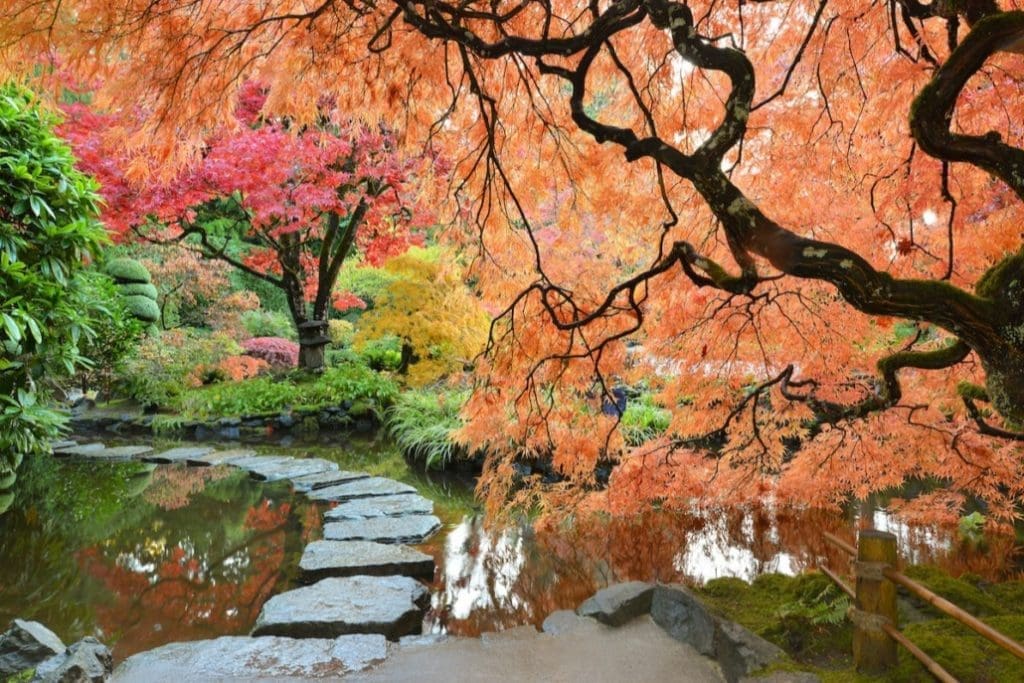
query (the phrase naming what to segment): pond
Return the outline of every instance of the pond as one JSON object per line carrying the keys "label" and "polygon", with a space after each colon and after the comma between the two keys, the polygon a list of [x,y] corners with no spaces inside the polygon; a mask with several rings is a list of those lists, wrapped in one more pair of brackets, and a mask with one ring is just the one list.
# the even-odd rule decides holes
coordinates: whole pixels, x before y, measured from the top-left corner
{"label": "pond", "polygon": [[[95,634],[113,647],[116,660],[165,643],[249,632],[266,598],[295,586],[301,548],[320,537],[323,506],[292,493],[288,485],[261,483],[232,468],[92,462],[36,458],[22,464],[11,507],[0,519],[0,624],[17,617],[42,621],[68,642]],[[841,568],[845,559],[822,540],[824,530],[851,538],[858,515],[809,510],[798,512],[760,508],[681,513],[657,511],[626,518],[596,518],[544,525],[486,525],[474,505],[471,481],[414,473],[386,440],[355,439],[335,444],[264,444],[256,451],[335,460],[344,469],[359,469],[411,483],[433,501],[444,530],[419,549],[434,555],[438,563],[425,630],[470,635],[541,622],[554,610],[573,608],[605,584],[629,580],[699,583],[725,575],[749,579],[767,572],[798,573],[825,562]],[[873,524],[897,531],[904,556],[914,563],[935,563],[956,573],[970,571],[995,581],[1018,573],[1016,538],[987,538],[982,547],[960,539],[955,531],[902,525],[875,510]]]}

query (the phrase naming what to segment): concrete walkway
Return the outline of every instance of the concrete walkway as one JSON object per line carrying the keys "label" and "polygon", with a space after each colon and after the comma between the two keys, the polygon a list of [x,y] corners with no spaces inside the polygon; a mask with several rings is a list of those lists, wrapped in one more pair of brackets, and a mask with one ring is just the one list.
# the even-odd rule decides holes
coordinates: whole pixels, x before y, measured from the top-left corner
{"label": "concrete walkway", "polygon": [[591,620],[569,631],[555,634],[537,632],[531,627],[524,627],[475,639],[457,638],[433,644],[399,646],[383,663],[367,671],[351,675],[347,680],[398,683],[446,683],[525,682],[564,683],[656,683],[662,681],[693,683],[720,683],[725,680],[715,662],[697,653],[694,649],[671,638],[647,615],[618,628],[612,628]]}

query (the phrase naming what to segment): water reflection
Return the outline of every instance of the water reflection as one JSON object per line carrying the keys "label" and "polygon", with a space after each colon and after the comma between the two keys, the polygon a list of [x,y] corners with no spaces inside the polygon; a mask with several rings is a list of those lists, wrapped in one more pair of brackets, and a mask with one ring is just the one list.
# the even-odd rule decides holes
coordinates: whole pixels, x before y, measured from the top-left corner
{"label": "water reflection", "polygon": [[286,486],[259,484],[242,472],[219,468],[152,467],[136,463],[78,463],[41,458],[26,462],[21,469],[14,503],[0,523],[0,624],[17,617],[42,621],[68,642],[93,633],[112,645],[116,659],[168,642],[248,632],[266,598],[288,586],[295,573],[304,538],[319,534],[320,516],[317,507],[293,497]]}
{"label": "water reflection", "polygon": [[990,535],[981,547],[959,538],[956,529],[907,525],[878,510],[870,519],[859,520],[854,511],[845,514],[820,510],[775,509],[769,506],[682,512],[654,511],[626,518],[599,516],[558,524],[489,528],[479,516],[467,516],[450,530],[442,546],[434,547],[441,568],[428,621],[429,630],[470,636],[529,623],[539,626],[547,615],[558,609],[572,609],[600,588],[615,582],[635,580],[699,584],[720,577],[737,577],[748,581],[764,573],[798,574],[825,563],[839,570],[849,565],[846,556],[823,540],[826,530],[852,541],[857,525],[869,523],[897,534],[905,561],[941,565],[956,575],[968,570],[994,581],[1019,575],[1015,537]]}

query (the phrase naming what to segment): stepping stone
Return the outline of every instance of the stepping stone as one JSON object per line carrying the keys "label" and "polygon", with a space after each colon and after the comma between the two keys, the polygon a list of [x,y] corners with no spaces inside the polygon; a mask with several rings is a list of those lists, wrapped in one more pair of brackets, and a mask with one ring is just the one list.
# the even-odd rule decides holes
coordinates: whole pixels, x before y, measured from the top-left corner
{"label": "stepping stone", "polygon": [[290,477],[295,490],[303,493],[332,486],[350,481],[368,478],[368,474],[359,472],[343,471],[329,471]]}
{"label": "stepping stone", "polygon": [[56,449],[54,449],[54,455],[59,457],[76,456],[86,456],[106,449],[105,444],[97,442],[83,445],[77,445]]}
{"label": "stepping stone", "polygon": [[194,458],[203,456],[212,452],[214,450],[209,447],[179,447],[157,453],[148,455],[142,458],[143,461],[161,464],[166,464],[186,461],[190,458]]}
{"label": "stepping stone", "polygon": [[336,541],[323,540],[313,542],[306,546],[299,564],[302,579],[307,582],[314,582],[327,577],[346,577],[358,575],[386,576],[391,575],[401,575],[432,580],[434,574],[435,564],[433,557],[403,545],[390,545],[366,541]]}
{"label": "stepping stone", "polygon": [[297,639],[271,636],[261,637],[227,636],[211,640],[174,643],[131,656],[116,669],[112,680],[118,683],[180,683],[184,681],[235,680],[269,680],[326,678],[335,680],[383,661],[387,656],[388,645],[385,636],[377,634],[342,636],[334,639],[324,638]]}
{"label": "stepping stone", "polygon": [[257,480],[272,482],[287,479],[298,476],[328,472],[337,470],[339,466],[335,463],[319,458],[310,458],[295,460],[278,464],[273,463],[265,465],[259,465],[249,468],[250,475]]}
{"label": "stepping stone", "polygon": [[255,456],[255,451],[248,449],[240,448],[221,451],[214,451],[209,454],[186,458],[186,465],[200,467],[209,466],[224,465],[232,463],[232,461]]}
{"label": "stepping stone", "polygon": [[295,458],[284,456],[276,456],[255,455],[244,457],[233,459],[226,464],[251,472],[255,469],[265,468],[271,464],[279,464],[295,460]]}
{"label": "stepping stone", "polygon": [[401,636],[420,633],[422,629],[423,613],[429,602],[429,593],[419,582],[404,576],[354,576],[346,578],[327,578],[313,585],[296,589],[272,597],[264,605],[253,629],[253,635],[276,635],[300,638],[319,638],[356,633],[376,633],[397,641]]}
{"label": "stepping stone", "polygon": [[358,499],[343,503],[325,512],[324,518],[329,521],[370,519],[382,517],[398,517],[408,515],[427,515],[432,514],[434,505],[432,501],[419,495],[403,494],[399,495]]}
{"label": "stepping stone", "polygon": [[129,460],[152,452],[153,448],[146,446],[123,446],[121,447],[114,447],[96,451],[87,454],[87,457],[94,459],[111,460]]}
{"label": "stepping stone", "polygon": [[50,447],[51,451],[55,451],[60,449],[73,447],[78,445],[78,442],[74,440],[58,440],[50,443]]}
{"label": "stepping stone", "polygon": [[338,541],[363,540],[393,544],[400,543],[419,544],[424,542],[441,528],[441,521],[433,515],[415,515],[400,517],[383,517],[361,520],[347,520],[325,524],[323,530],[323,539]]}
{"label": "stepping stone", "polygon": [[336,501],[340,502],[355,499],[388,495],[410,494],[418,492],[414,487],[390,479],[379,477],[369,477],[309,492],[308,497],[314,500]]}

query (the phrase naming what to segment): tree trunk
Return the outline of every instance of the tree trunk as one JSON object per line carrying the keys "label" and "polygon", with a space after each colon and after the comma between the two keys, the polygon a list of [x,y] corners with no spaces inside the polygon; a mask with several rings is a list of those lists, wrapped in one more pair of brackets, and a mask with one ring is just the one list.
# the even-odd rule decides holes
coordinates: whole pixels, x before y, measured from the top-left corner
{"label": "tree trunk", "polygon": [[328,325],[326,320],[313,320],[298,324],[300,350],[299,355],[299,368],[314,372],[321,372],[324,368],[325,347],[331,339],[327,336],[327,329]]}

